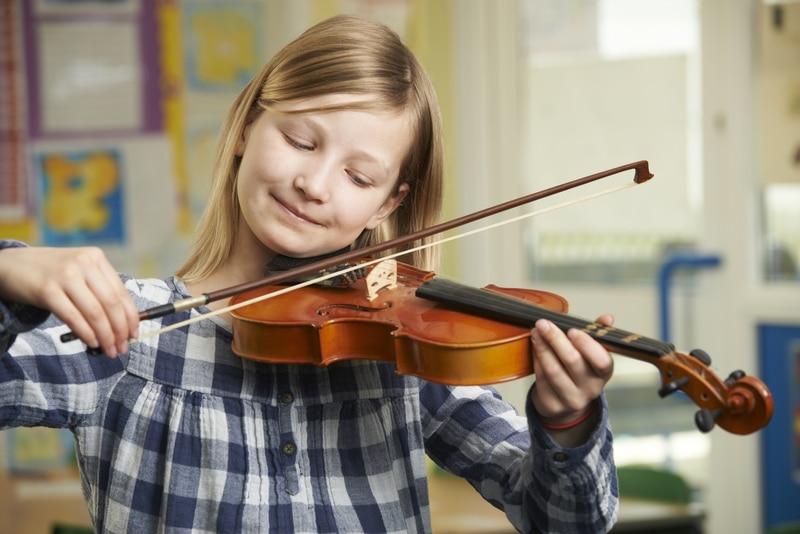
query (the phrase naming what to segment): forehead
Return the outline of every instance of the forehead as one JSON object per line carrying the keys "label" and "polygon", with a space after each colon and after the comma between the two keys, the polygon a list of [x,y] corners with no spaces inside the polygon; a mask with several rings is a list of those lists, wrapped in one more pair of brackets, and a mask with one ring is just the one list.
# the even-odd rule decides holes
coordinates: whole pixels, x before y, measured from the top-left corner
{"label": "forehead", "polygon": [[315,112],[346,110],[358,110],[388,113],[398,113],[403,110],[391,107],[383,103],[379,95],[372,93],[357,94],[341,93],[334,93],[314,97],[282,101],[282,102],[271,103],[268,107],[274,111],[290,113]]}

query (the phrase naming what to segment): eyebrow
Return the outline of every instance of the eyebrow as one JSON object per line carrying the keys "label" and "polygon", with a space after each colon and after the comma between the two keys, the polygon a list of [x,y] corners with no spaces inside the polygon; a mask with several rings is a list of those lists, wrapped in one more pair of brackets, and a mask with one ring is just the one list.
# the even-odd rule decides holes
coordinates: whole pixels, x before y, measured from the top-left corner
{"label": "eyebrow", "polygon": [[383,173],[388,177],[390,177],[390,172],[389,168],[385,163],[375,156],[364,150],[356,149],[353,153],[354,159],[363,160],[367,161],[369,163],[373,163],[378,166]]}

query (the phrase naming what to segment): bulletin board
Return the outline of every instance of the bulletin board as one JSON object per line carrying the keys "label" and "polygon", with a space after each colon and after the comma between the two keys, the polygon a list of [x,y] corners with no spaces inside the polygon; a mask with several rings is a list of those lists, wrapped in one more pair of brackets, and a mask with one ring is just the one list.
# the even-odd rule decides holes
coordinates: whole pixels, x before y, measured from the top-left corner
{"label": "bulletin board", "polygon": [[[0,228],[4,236],[19,237],[37,245],[98,245],[120,251],[128,250],[134,235],[152,232],[153,223],[161,227],[174,225],[176,176],[169,150],[162,150],[171,142],[165,132],[156,19],[156,0],[76,1],[34,0],[16,3],[15,13],[5,13],[12,36],[0,52],[13,60],[14,70],[10,74],[15,92],[2,87],[4,101],[21,112],[14,119],[18,146],[14,146],[15,167],[4,166],[17,197],[5,193],[4,211],[0,211]],[[166,208],[156,221],[145,221],[135,215],[130,200],[142,184],[135,180],[143,166],[162,177],[168,201],[160,207]],[[156,148],[152,158],[137,159],[142,143]]]}
{"label": "bulletin board", "polygon": [[177,267],[188,246],[188,239],[205,205],[217,132],[234,97],[262,65],[266,54],[264,42],[264,2],[257,0],[32,0],[28,2],[0,0],[0,66],[0,155],[3,161],[0,191],[0,235],[42,245],[101,245],[119,270],[138,276],[166,275]]}

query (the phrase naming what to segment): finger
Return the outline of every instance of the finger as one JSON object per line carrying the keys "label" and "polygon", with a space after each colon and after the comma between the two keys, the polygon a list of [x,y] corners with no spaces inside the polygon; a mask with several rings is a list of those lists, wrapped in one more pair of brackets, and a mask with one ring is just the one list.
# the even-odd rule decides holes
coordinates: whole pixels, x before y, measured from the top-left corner
{"label": "finger", "polygon": [[613,326],[614,322],[614,316],[611,314],[604,314],[600,316],[596,319],[597,324],[598,323],[607,326]]}
{"label": "finger", "polygon": [[551,417],[556,414],[563,412],[564,401],[558,393],[553,389],[550,376],[555,373],[563,372],[557,359],[544,339],[535,327],[531,332],[531,338],[534,352],[533,363],[533,369],[536,379],[532,399],[537,413],[546,417]]}
{"label": "finger", "polygon": [[[531,335],[537,352],[534,362],[534,369],[537,375],[537,388],[542,384],[545,388],[537,394],[539,405],[537,409],[545,409],[552,414],[577,411],[584,408],[586,404],[596,399],[602,392],[613,371],[613,360],[606,349],[585,332],[572,328],[567,335],[547,321],[540,321]],[[540,376],[545,382],[539,381]]]}
{"label": "finger", "polygon": [[[127,342],[130,329],[126,316],[123,303],[113,285],[106,282],[102,282],[92,279],[89,283],[89,287],[96,299],[102,309],[102,313],[108,324],[110,331],[110,341],[106,341],[112,344],[116,352],[127,352]],[[106,342],[104,339],[104,349],[108,352],[106,348]]]}
{"label": "finger", "polygon": [[565,333],[548,320],[541,320],[536,322],[536,329],[555,355],[560,367],[564,369],[569,375],[573,376],[585,370],[585,366],[582,355]]}
{"label": "finger", "polygon": [[586,403],[582,398],[581,392],[576,388],[574,383],[558,361],[557,357],[541,338],[537,331],[532,331],[532,337],[535,343],[545,343],[534,358],[534,371],[536,376],[535,387],[532,391],[531,400],[536,411],[539,415],[548,419],[553,419],[566,416],[582,409]]}
{"label": "finger", "polygon": [[49,290],[45,306],[57,317],[83,342],[90,348],[97,348],[100,346],[97,335],[92,327],[65,292],[58,290]]}
{"label": "finger", "polygon": [[117,340],[110,320],[106,313],[105,308],[87,282],[80,281],[70,284],[66,289],[66,295],[72,302],[74,306],[89,324],[97,339],[97,344],[106,355],[113,357],[117,355]]}
{"label": "finger", "polygon": [[534,369],[537,379],[537,387],[546,387],[541,396],[547,403],[551,412],[561,412],[564,405],[571,409],[572,400],[576,399],[576,393],[581,396],[573,375],[580,373],[574,369],[568,369],[569,363],[565,362],[564,354],[559,352],[569,351],[573,353],[573,366],[582,365],[579,361],[580,357],[568,341],[565,334],[548,321],[539,321],[531,333],[535,353],[534,362]]}
{"label": "finger", "polygon": [[138,327],[138,312],[128,292],[125,288],[117,273],[109,263],[104,261],[99,265],[104,279],[90,284],[91,289],[97,296],[104,309],[114,333],[118,352],[125,353],[128,349],[128,339],[136,337],[136,331]]}
{"label": "finger", "polygon": [[119,274],[109,262],[104,259],[102,266],[110,285],[114,288],[116,296],[116,301],[114,305],[119,305],[124,317],[124,322],[127,326],[125,334],[128,338],[134,338],[138,335],[139,313],[128,291],[120,278]]}
{"label": "finger", "polygon": [[586,366],[586,368],[591,370],[594,375],[607,381],[611,376],[613,372],[613,359],[609,351],[590,335],[586,332],[575,329],[570,329],[567,336],[572,345],[581,355],[582,360]]}
{"label": "finger", "polygon": [[138,321],[138,315],[131,299],[115,270],[108,261],[101,249],[94,247],[86,247],[73,257],[72,271],[67,287],[71,288],[71,298],[76,299],[76,303],[89,320],[93,327],[104,352],[110,357],[122,352],[127,352],[128,348],[127,344],[132,330],[136,328]]}

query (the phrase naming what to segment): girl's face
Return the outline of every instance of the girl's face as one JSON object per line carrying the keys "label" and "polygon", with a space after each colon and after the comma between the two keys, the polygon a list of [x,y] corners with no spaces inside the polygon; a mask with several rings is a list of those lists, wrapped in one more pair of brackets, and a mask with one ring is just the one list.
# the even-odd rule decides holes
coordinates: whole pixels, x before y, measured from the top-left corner
{"label": "girl's face", "polygon": [[362,101],[364,96],[337,94],[276,105],[273,110],[265,110],[246,128],[236,152],[242,157],[238,175],[238,195],[242,218],[238,240],[262,248],[260,255],[282,254],[293,257],[309,257],[334,251],[350,245],[364,229],[372,229],[386,219],[408,193],[408,185],[404,184],[394,193],[402,162],[411,146],[412,136],[407,113],[391,111],[361,110],[285,113],[290,111]]}

